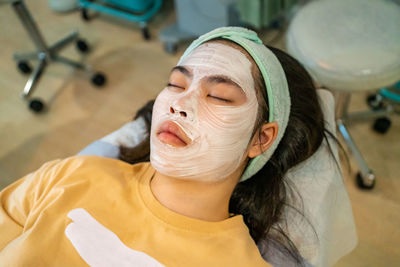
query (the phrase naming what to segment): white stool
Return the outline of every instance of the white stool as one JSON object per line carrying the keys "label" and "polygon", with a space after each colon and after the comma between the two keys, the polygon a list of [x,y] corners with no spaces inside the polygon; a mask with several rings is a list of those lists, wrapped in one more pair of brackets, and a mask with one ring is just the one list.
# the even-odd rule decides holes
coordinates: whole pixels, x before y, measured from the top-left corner
{"label": "white stool", "polygon": [[350,100],[351,92],[357,92],[375,89],[391,85],[400,79],[400,6],[392,1],[384,0],[321,0],[311,2],[300,9],[292,21],[287,33],[287,46],[288,52],[302,63],[317,82],[323,86],[339,92],[341,103],[337,111],[337,123],[339,130],[354,156],[360,169],[357,180],[360,187],[371,189],[375,184],[375,176],[368,166],[354,143],[345,126],[350,120],[381,116],[392,111],[390,107],[377,111],[371,111],[348,114],[348,107]]}

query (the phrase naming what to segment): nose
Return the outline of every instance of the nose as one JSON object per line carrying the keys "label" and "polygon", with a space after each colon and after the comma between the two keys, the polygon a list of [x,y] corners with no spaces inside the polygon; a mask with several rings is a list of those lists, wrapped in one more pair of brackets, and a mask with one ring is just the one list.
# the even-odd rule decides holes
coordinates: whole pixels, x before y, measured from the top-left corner
{"label": "nose", "polygon": [[196,108],[197,101],[196,96],[197,95],[192,94],[188,94],[184,96],[183,96],[171,103],[170,108],[169,106],[169,111],[172,116],[180,117],[181,118],[185,118],[189,120],[193,120]]}
{"label": "nose", "polygon": [[176,110],[172,107],[170,107],[170,113],[174,114],[176,113],[180,115],[182,117],[187,117],[187,112],[183,111],[180,111]]}

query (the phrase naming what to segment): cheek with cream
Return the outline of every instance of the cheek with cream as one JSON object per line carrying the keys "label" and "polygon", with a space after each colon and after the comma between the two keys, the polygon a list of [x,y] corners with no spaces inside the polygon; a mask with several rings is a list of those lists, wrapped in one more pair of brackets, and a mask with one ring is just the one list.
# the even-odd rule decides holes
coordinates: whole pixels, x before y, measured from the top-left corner
{"label": "cheek with cream", "polygon": [[[256,118],[258,106],[254,88],[254,81],[251,74],[251,63],[243,53],[229,46],[218,43],[207,43],[200,46],[178,64],[191,69],[193,76],[188,88],[181,92],[175,92],[166,88],[159,94],[154,105],[153,110],[151,137],[151,153],[150,158],[152,166],[162,174],[183,179],[194,179],[204,181],[215,181],[223,179],[234,172],[240,165],[246,155],[247,146],[250,139]],[[229,78],[241,87],[246,97],[246,102],[238,106],[230,105],[220,105],[209,102],[201,85],[201,79],[214,75],[223,75]],[[191,141],[183,147],[178,147],[161,142],[156,132],[165,121],[173,121]],[[184,116],[179,112],[185,112]]]}

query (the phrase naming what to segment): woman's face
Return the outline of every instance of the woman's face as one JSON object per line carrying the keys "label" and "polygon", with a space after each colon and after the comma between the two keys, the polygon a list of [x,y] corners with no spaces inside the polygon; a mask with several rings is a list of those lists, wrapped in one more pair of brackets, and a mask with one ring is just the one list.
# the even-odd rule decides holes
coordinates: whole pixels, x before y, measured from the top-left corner
{"label": "woman's face", "polygon": [[171,73],[168,86],[159,94],[154,105],[153,112],[151,136],[151,162],[154,168],[162,174],[184,179],[195,179],[205,181],[214,181],[222,179],[233,173],[245,159],[247,148],[257,116],[258,105],[254,87],[254,82],[251,72],[251,63],[243,53],[233,47],[220,43],[205,43],[198,47],[181,62],[178,66],[174,67]]}

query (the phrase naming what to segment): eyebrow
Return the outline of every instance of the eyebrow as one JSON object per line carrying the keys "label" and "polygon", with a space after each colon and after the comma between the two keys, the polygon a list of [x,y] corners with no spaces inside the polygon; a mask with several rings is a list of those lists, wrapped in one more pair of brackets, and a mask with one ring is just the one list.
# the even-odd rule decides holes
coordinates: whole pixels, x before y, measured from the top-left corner
{"label": "eyebrow", "polygon": [[227,76],[223,75],[213,75],[206,78],[207,82],[214,83],[223,83],[234,86],[242,91],[244,90],[237,84],[237,83],[232,80]]}
{"label": "eyebrow", "polygon": [[[214,75],[206,77],[206,81],[210,83],[223,83],[234,86],[235,88],[240,89],[241,92],[244,91],[239,85],[227,76],[223,75]],[[186,68],[182,66],[176,66],[172,68],[171,73],[175,71],[179,71],[180,72],[184,75],[190,78],[194,77],[193,76],[191,72]]]}
{"label": "eyebrow", "polygon": [[192,78],[193,75],[192,74],[188,69],[182,66],[176,66],[172,68],[171,73],[175,71],[179,71],[180,72],[186,76],[190,78]]}

